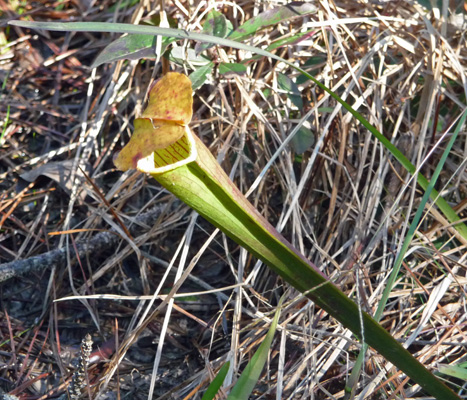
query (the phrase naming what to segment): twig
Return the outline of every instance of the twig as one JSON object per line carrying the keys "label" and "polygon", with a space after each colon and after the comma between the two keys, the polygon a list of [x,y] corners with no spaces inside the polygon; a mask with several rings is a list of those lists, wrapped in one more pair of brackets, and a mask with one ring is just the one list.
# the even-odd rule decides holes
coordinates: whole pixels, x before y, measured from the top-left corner
{"label": "twig", "polygon": [[[66,263],[66,253],[67,249],[65,247],[60,249],[56,249],[43,254],[26,259],[14,261],[0,265],[0,282],[4,282],[15,277],[21,276],[27,273],[41,271],[51,267]],[[77,242],[77,253],[80,258],[86,255],[98,252],[102,253],[116,246],[121,237],[113,230],[99,233],[89,240]],[[143,214],[136,218],[137,221],[151,227],[161,213],[161,206],[157,207]],[[130,229],[130,233],[135,237],[135,233],[140,231],[140,224],[134,224]],[[75,262],[76,258],[75,256],[71,262]]]}

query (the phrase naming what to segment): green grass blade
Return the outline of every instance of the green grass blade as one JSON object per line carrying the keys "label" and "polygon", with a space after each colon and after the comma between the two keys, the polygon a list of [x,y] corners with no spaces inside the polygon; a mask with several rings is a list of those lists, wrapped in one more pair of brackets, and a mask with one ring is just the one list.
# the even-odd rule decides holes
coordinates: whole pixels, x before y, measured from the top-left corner
{"label": "green grass blade", "polygon": [[464,381],[467,381],[467,365],[464,364],[466,363],[462,363],[458,365],[454,365],[442,366],[439,369],[440,373],[451,376]]}
{"label": "green grass blade", "polygon": [[[96,59],[90,68],[95,68],[101,65],[101,64],[113,62],[122,59],[136,60],[141,58],[152,59],[157,58],[154,50],[155,44],[155,39],[154,35],[126,35],[128,36],[123,36],[112,42],[101,51]],[[162,50],[163,52],[167,46],[167,42]]]}
{"label": "green grass blade", "polygon": [[310,3],[302,2],[301,3],[289,4],[281,7],[277,7],[261,13],[254,17],[248,20],[229,35],[229,39],[238,41],[246,39],[256,34],[260,30],[266,27],[278,24],[287,20],[317,12],[316,6]]}
{"label": "green grass blade", "polygon": [[[63,31],[90,32],[89,31],[119,33],[162,35],[179,39],[191,40],[231,47],[265,56],[285,63],[307,77],[339,103],[349,112],[382,143],[385,148],[394,156],[409,173],[415,175],[416,169],[397,147],[395,146],[360,114],[331,90],[301,68],[286,60],[270,52],[232,40],[178,29],[117,23],[89,22],[38,22],[13,20],[8,22],[11,25],[27,28]],[[462,237],[467,240],[467,225],[460,221],[459,217],[446,201],[433,188],[430,197]],[[423,190],[427,189],[429,182],[422,174],[418,172],[417,181]]]}
{"label": "green grass blade", "polygon": [[234,387],[227,398],[227,400],[248,400],[250,395],[258,381],[261,373],[267,360],[269,351],[277,326],[283,299],[281,299],[278,306],[273,320],[266,336],[252,358],[248,363]]}
{"label": "green grass blade", "polygon": [[7,108],[7,112],[5,118],[3,122],[3,127],[2,132],[0,135],[0,146],[4,145],[3,144],[5,134],[10,120],[9,121],[10,113],[10,106],[8,103]]}
{"label": "green grass blade", "polygon": [[218,393],[223,383],[228,372],[230,366],[230,362],[226,362],[221,368],[214,379],[209,386],[205,392],[201,400],[213,400]]}
{"label": "green grass blade", "polygon": [[375,314],[375,318],[378,322],[380,320],[392,289],[396,280],[404,258],[409,246],[412,241],[423,213],[439,176],[443,168],[452,147],[459,133],[463,126],[467,116],[467,112],[465,110],[457,124],[456,128],[441,157],[430,181],[427,186],[424,194],[409,228],[407,235],[395,261],[393,268]]}
{"label": "green grass blade", "polygon": [[[448,144],[437,166],[430,182],[409,228],[407,235],[394,263],[391,273],[378,305],[374,318],[378,321],[380,320],[400,270],[404,258],[409,246],[412,241],[421,218],[432,191],[442,170],[446,160],[455,141],[460,131],[463,126],[467,116],[467,111],[464,111]],[[364,361],[364,355],[368,347],[364,345],[361,350],[351,374],[346,392],[350,393],[351,389],[357,381]]]}

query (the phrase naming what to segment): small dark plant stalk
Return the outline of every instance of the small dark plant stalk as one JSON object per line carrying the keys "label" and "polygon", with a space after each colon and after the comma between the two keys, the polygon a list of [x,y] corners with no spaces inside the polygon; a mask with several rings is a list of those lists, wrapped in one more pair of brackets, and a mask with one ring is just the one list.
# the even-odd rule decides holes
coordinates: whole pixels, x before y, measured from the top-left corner
{"label": "small dark plant stalk", "polygon": [[89,357],[92,351],[92,346],[93,342],[90,334],[86,334],[85,338],[82,341],[78,367],[74,373],[72,379],[72,381],[68,389],[69,399],[72,400],[78,400],[81,396],[82,389],[86,386],[86,380],[87,368],[89,360]]}

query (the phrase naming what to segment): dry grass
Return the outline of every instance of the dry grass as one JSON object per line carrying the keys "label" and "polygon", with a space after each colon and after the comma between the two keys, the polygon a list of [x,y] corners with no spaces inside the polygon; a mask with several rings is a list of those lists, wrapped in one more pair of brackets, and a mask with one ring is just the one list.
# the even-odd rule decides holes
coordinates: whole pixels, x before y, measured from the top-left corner
{"label": "dry grass", "polygon": [[[209,237],[214,229],[148,178],[134,171],[122,174],[112,165],[112,154],[128,141],[134,120],[144,104],[146,88],[162,68],[152,62],[118,62],[90,70],[89,65],[115,35],[36,32],[11,27],[2,29],[0,57],[2,139],[0,157],[0,264],[14,267],[1,287],[1,388],[22,398],[46,399],[62,395],[73,374],[81,340],[90,332],[96,345],[88,370],[88,397],[146,399],[153,389],[156,398],[184,398],[207,384],[221,364],[229,358],[239,372],[264,337],[275,305],[287,286],[265,267],[220,234]],[[372,136],[310,82],[299,83],[316,140],[314,148],[297,157],[288,146],[267,171],[262,170],[303,115],[277,87],[277,73],[299,78],[288,66],[264,58],[250,64],[247,75],[235,77],[217,76],[195,93],[194,131],[207,143],[244,193],[262,172],[264,176],[249,199],[283,234],[365,310],[373,314],[411,220],[423,193]],[[276,50],[278,54],[303,65],[313,59],[312,73],[353,105],[430,178],[448,139],[441,137],[465,107],[467,53],[463,22],[449,10],[426,12],[415,2],[358,2],[346,0],[334,2],[320,1],[318,14],[257,33],[252,42],[256,47],[304,30],[315,29],[313,35],[295,45]],[[466,244],[433,206],[428,206],[384,313],[382,323],[396,339],[411,343],[410,351],[431,370],[465,361],[465,306]],[[254,398],[315,399],[343,398],[346,379],[353,367],[360,346],[352,334],[294,291],[289,292],[290,304],[281,312],[281,328]],[[68,20],[136,22],[160,12],[159,1],[143,0],[134,6],[115,1],[11,2],[0,0],[2,18],[18,18],[18,11],[34,20]],[[421,396],[420,390],[378,355],[369,350],[356,390],[360,398],[405,398]],[[449,157],[437,187],[464,220],[467,214],[466,131],[462,131]],[[205,3],[165,2],[165,12],[187,30],[200,30],[207,8]],[[235,26],[277,3],[238,1],[220,8]],[[152,297],[159,285],[166,294],[180,276],[184,281],[178,293],[203,292],[161,308],[163,296]],[[234,62],[249,56],[231,50],[225,55]],[[81,298],[93,294],[113,294],[113,298]],[[53,301],[73,294],[82,300]],[[35,264],[26,263],[40,254],[46,255]],[[22,267],[26,273],[15,276]]]}

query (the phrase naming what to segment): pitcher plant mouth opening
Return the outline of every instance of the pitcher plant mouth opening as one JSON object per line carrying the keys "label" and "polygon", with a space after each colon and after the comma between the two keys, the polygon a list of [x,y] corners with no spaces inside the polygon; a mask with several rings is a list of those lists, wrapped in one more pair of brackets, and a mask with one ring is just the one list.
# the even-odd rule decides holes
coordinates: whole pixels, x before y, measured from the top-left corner
{"label": "pitcher plant mouth opening", "polygon": [[163,173],[187,164],[196,160],[197,156],[197,151],[192,132],[188,127],[184,127],[184,131],[183,136],[174,143],[164,148],[158,149],[149,155],[138,160],[136,164],[136,169],[141,172],[151,174],[151,175]]}

